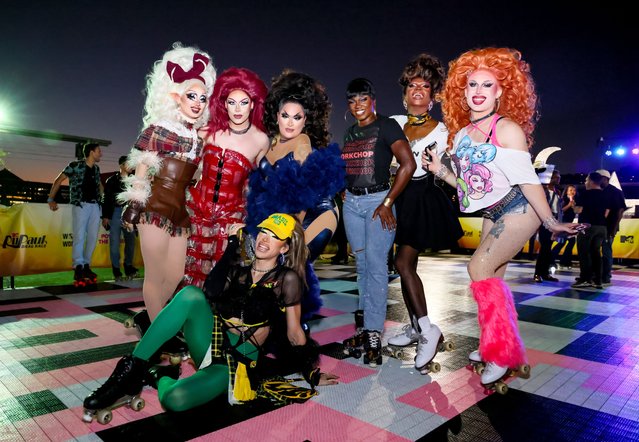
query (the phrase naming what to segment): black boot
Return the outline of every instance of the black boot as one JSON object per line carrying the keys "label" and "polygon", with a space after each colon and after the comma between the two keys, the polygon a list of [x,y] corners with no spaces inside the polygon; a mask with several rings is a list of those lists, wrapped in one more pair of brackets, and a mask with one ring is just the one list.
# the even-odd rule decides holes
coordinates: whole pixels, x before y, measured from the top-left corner
{"label": "black boot", "polygon": [[99,410],[108,407],[126,395],[138,395],[142,390],[147,374],[149,363],[144,360],[130,355],[126,355],[117,364],[113,373],[102,386],[95,390],[85,399],[83,404],[86,409],[91,410]]}
{"label": "black boot", "polygon": [[122,273],[119,267],[112,266],[113,275],[116,282],[117,281],[121,281],[122,279]]}
{"label": "black boot", "polygon": [[147,385],[148,385],[156,389],[160,378],[167,376],[173,379],[177,380],[181,374],[181,365],[154,365],[148,370],[147,379]]}

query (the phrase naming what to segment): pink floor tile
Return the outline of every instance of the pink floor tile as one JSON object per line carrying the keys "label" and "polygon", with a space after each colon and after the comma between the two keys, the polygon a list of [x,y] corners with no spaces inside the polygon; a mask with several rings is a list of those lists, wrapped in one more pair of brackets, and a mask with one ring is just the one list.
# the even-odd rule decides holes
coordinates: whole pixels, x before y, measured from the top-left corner
{"label": "pink floor tile", "polygon": [[51,414],[47,414],[39,416],[33,418],[36,423],[49,438],[54,441],[63,441],[68,440],[73,437],[70,432],[66,429],[64,425],[59,421]]}
{"label": "pink floor tile", "polygon": [[[385,430],[366,423],[317,403],[310,401],[304,404],[287,406],[254,418],[247,422],[243,422],[217,431],[209,436],[219,436],[233,440],[253,440],[318,441],[336,441],[359,440],[363,437],[370,441],[370,437],[384,435],[381,439],[375,440],[402,441],[407,440]],[[207,439],[193,439],[198,441]]]}

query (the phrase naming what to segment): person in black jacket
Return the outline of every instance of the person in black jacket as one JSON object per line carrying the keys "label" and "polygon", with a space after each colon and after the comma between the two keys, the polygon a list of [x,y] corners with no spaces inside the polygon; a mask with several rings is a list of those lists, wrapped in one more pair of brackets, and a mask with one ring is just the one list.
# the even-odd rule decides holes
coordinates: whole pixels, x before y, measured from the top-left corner
{"label": "person in black jacket", "polygon": [[124,251],[124,265],[125,275],[130,278],[136,276],[138,270],[132,266],[135,248],[135,233],[121,228],[121,222],[122,206],[116,201],[116,195],[124,191],[123,180],[128,174],[126,166],[127,155],[120,157],[118,161],[119,165],[119,172],[113,175],[106,180],[104,192],[104,204],[102,210],[102,224],[105,229],[110,231],[110,258],[112,263],[113,275],[116,281],[122,280],[122,273],[120,267],[120,238],[122,232],[125,244]]}

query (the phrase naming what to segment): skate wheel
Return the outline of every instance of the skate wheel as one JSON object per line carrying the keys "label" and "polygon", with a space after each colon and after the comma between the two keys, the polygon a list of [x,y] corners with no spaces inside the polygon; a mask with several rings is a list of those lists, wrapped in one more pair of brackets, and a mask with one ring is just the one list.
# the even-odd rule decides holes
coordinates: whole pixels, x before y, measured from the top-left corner
{"label": "skate wheel", "polygon": [[435,373],[437,373],[441,371],[441,367],[440,363],[436,362],[431,362],[429,367],[428,367],[430,372]]}
{"label": "skate wheel", "polygon": [[485,367],[483,364],[479,364],[475,366],[475,371],[477,374],[481,376],[483,374]]}
{"label": "skate wheel", "polygon": [[123,324],[125,328],[133,328],[135,324],[133,320],[133,318],[127,318],[124,322]]}
{"label": "skate wheel", "polygon": [[112,418],[112,414],[110,410],[99,410],[97,414],[97,421],[101,424],[105,425],[111,422]]}
{"label": "skate wheel", "polygon": [[355,359],[360,359],[362,357],[362,353],[361,350],[357,349],[356,349],[352,351],[351,354]]}
{"label": "skate wheel", "polygon": [[503,395],[504,395],[507,393],[508,389],[508,385],[502,382],[499,382],[495,384],[495,390],[498,394]]}
{"label": "skate wheel", "polygon": [[444,349],[444,350],[449,352],[454,350],[455,348],[454,342],[452,341],[446,341],[443,343]]}
{"label": "skate wheel", "polygon": [[180,365],[182,361],[182,357],[180,356],[171,355],[169,358],[169,361],[171,365],[175,366]]}
{"label": "skate wheel", "polygon": [[530,366],[527,364],[523,364],[519,369],[518,376],[522,378],[526,379],[530,378],[531,372]]}
{"label": "skate wheel", "polygon": [[398,359],[400,359],[404,357],[404,351],[400,349],[401,350],[397,350],[393,351],[393,356]]}
{"label": "skate wheel", "polygon": [[83,416],[82,415],[82,420],[87,423],[91,423],[93,421],[94,413],[88,410],[85,410]]}
{"label": "skate wheel", "polygon": [[135,411],[139,411],[143,409],[145,406],[145,402],[143,398],[136,396],[131,400],[130,407],[132,409]]}

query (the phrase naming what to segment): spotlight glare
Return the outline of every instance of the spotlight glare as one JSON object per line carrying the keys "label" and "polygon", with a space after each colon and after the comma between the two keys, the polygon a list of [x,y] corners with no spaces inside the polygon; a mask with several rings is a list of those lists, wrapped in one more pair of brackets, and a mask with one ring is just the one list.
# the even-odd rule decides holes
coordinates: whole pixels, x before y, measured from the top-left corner
{"label": "spotlight glare", "polygon": [[639,155],[639,148],[633,148],[632,150],[632,154],[635,155]]}
{"label": "spotlight glare", "polygon": [[620,147],[615,150],[615,154],[618,156],[624,156],[626,153],[626,149],[624,147]]}
{"label": "spotlight glare", "polygon": [[605,151],[605,155],[607,156],[611,156],[613,152],[609,149]]}

